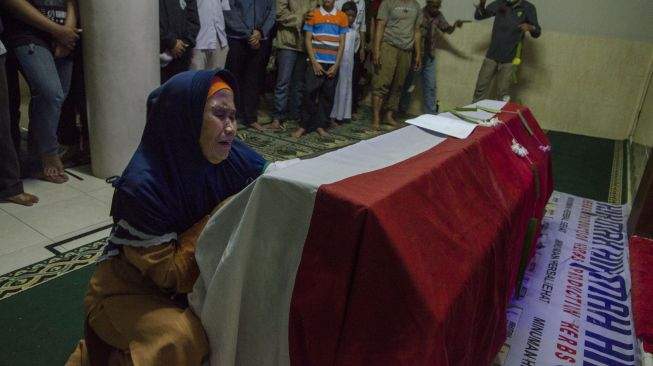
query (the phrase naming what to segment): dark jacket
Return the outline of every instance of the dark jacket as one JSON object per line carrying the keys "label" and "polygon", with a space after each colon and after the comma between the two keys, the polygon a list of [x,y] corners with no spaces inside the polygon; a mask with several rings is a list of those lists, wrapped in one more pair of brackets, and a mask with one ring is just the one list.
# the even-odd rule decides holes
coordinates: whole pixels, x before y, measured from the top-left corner
{"label": "dark jacket", "polygon": [[192,49],[195,45],[196,38],[200,28],[199,16],[198,15],[196,0],[159,0],[160,49],[160,52],[174,47],[177,39],[180,39],[189,45],[188,50]]}
{"label": "dark jacket", "polygon": [[276,11],[276,0],[229,0],[231,10],[224,12],[227,36],[230,38],[245,39],[249,37],[255,29],[260,31],[264,39],[268,38],[275,23]]}

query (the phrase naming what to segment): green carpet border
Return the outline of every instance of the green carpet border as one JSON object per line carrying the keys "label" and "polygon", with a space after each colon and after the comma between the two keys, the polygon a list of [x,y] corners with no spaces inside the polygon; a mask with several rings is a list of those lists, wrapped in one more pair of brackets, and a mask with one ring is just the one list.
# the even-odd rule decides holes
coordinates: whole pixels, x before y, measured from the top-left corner
{"label": "green carpet border", "polygon": [[95,263],[97,259],[100,255],[106,239],[101,239],[68,251],[58,256],[54,256],[38,262],[29,265],[0,276],[0,300],[6,299],[12,296],[35,287],[42,284],[76,270]]}

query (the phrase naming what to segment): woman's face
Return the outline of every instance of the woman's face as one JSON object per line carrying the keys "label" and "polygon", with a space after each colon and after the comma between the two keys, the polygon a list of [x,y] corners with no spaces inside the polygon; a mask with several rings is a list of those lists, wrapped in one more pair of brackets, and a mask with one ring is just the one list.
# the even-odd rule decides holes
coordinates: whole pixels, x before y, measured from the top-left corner
{"label": "woman's face", "polygon": [[237,129],[235,116],[236,112],[233,93],[230,90],[222,89],[210,97],[206,103],[203,114],[203,121],[199,141],[202,152],[209,162],[216,164],[224,160],[228,157]]}

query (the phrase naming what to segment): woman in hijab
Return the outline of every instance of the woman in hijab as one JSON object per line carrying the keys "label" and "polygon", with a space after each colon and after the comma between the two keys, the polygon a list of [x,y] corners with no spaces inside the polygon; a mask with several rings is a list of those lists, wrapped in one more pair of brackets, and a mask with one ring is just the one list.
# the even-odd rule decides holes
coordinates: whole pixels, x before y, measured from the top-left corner
{"label": "woman in hijab", "polygon": [[200,365],[204,356],[208,354],[208,343],[200,322],[187,306],[186,294],[191,291],[199,272],[194,256],[196,240],[214,209],[228,197],[240,191],[263,172],[267,163],[260,155],[236,139],[235,105],[239,95],[236,81],[228,71],[212,71],[182,72],[151,93],[147,105],[147,121],[140,145],[122,175],[114,184],[116,189],[112,204],[113,227],[103,254],[91,279],[85,300],[86,320],[86,340],[91,364],[105,364],[112,349],[122,350],[121,357],[131,357],[135,365]]}

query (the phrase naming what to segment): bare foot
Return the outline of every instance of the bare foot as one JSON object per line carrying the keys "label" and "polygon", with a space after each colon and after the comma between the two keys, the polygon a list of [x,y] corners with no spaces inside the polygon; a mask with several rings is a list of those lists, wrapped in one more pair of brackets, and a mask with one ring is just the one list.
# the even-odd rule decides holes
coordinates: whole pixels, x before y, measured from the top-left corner
{"label": "bare foot", "polygon": [[393,112],[387,112],[384,119],[384,123],[389,125],[393,127],[398,127],[399,125],[394,119],[392,113]]}
{"label": "bare foot", "polygon": [[375,131],[379,130],[380,126],[379,122],[374,120],[372,122],[371,130]]}
{"label": "bare foot", "polygon": [[31,206],[34,204],[39,202],[39,198],[37,196],[27,193],[24,192],[7,198],[7,200],[12,202],[18,204],[26,206]]}
{"label": "bare foot", "polygon": [[276,119],[271,122],[272,123],[268,126],[268,130],[277,131],[285,131],[286,128],[281,124],[279,120]]}
{"label": "bare foot", "polygon": [[299,139],[305,132],[305,129],[300,127],[300,128],[295,131],[291,136],[295,139]]}
{"label": "bare foot", "polygon": [[254,122],[250,124],[249,127],[254,129],[258,131],[263,131],[264,129],[258,122]]}
{"label": "bare foot", "polygon": [[316,129],[316,130],[321,137],[329,137],[330,135],[327,131],[320,127]]}
{"label": "bare foot", "polygon": [[336,121],[332,119],[330,122],[330,124],[329,128],[335,128],[339,126],[339,124],[335,122]]}
{"label": "bare foot", "polygon": [[65,174],[63,165],[61,160],[57,154],[53,156],[42,156],[41,158],[42,170],[41,174],[37,174],[36,178],[59,184],[68,181],[68,176]]}

